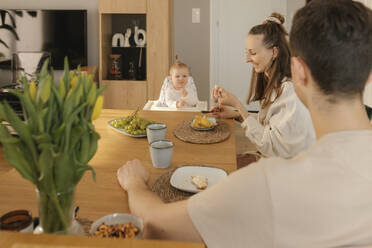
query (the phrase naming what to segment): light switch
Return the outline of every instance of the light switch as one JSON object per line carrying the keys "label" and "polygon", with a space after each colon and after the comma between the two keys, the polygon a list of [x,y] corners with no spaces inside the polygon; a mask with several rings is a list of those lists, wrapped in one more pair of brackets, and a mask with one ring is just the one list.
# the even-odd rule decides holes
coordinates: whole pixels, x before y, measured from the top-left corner
{"label": "light switch", "polygon": [[192,23],[200,23],[200,8],[192,8]]}

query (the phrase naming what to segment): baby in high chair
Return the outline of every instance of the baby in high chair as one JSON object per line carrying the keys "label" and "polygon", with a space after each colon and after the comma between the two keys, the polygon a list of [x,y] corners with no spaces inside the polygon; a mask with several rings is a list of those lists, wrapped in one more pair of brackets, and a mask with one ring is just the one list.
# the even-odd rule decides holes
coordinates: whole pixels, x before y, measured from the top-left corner
{"label": "baby in high chair", "polygon": [[181,108],[184,107],[195,107],[199,101],[198,99],[196,87],[192,77],[189,74],[189,69],[187,65],[178,61],[170,67],[169,75],[165,79],[162,86],[159,99],[156,103],[156,106],[161,107]]}

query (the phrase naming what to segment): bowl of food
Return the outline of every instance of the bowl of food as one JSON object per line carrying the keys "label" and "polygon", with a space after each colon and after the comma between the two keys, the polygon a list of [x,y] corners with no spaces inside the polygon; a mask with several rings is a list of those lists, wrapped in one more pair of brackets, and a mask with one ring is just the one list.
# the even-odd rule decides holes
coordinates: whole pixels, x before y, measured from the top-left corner
{"label": "bowl of food", "polygon": [[137,111],[135,113],[131,115],[126,117],[118,118],[111,120],[108,122],[109,126],[115,130],[116,131],[124,134],[128,136],[139,138],[144,137],[146,137],[146,128],[149,124],[153,124],[154,122],[138,116]]}
{"label": "bowl of food", "polygon": [[90,235],[96,237],[122,238],[131,238],[138,239],[142,238],[143,228],[143,222],[140,218],[130,214],[122,213],[115,213],[108,215],[104,216],[92,223],[90,230]]}
{"label": "bowl of food", "polygon": [[217,125],[217,121],[215,117],[208,116],[204,115],[196,115],[192,121],[191,122],[191,126],[194,130],[201,131],[206,131],[214,129]]}

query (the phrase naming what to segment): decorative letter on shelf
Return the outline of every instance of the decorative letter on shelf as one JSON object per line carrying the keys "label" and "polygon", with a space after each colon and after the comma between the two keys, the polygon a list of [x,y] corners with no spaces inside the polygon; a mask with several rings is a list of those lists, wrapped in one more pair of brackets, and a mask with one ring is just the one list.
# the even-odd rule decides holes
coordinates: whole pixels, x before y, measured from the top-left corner
{"label": "decorative letter on shelf", "polygon": [[[146,31],[142,29],[139,29],[138,26],[135,26],[134,39],[137,46],[138,47],[144,47],[146,43]],[[142,33],[143,38],[139,38],[139,37]]]}
{"label": "decorative letter on shelf", "polygon": [[119,47],[123,47],[124,39],[124,35],[121,33],[117,33],[113,35],[112,40],[112,47],[118,47],[118,40],[119,42]]}
{"label": "decorative letter on shelf", "polygon": [[131,35],[131,29],[129,28],[127,28],[124,36],[124,47],[130,47],[129,39]]}

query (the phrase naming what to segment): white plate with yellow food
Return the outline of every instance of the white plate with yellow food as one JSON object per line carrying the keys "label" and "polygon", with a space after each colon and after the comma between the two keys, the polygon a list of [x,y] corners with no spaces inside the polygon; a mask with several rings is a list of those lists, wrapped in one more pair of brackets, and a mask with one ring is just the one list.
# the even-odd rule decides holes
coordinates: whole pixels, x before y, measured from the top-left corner
{"label": "white plate with yellow food", "polygon": [[217,121],[215,117],[208,116],[202,115],[196,115],[190,124],[191,128],[198,131],[208,131],[214,129],[217,125]]}
{"label": "white plate with yellow food", "polygon": [[175,170],[172,175],[170,179],[170,184],[174,187],[180,190],[188,192],[195,193],[200,192],[210,187],[215,184],[219,181],[227,176],[227,173],[223,170],[218,168],[202,166],[184,166]]}

